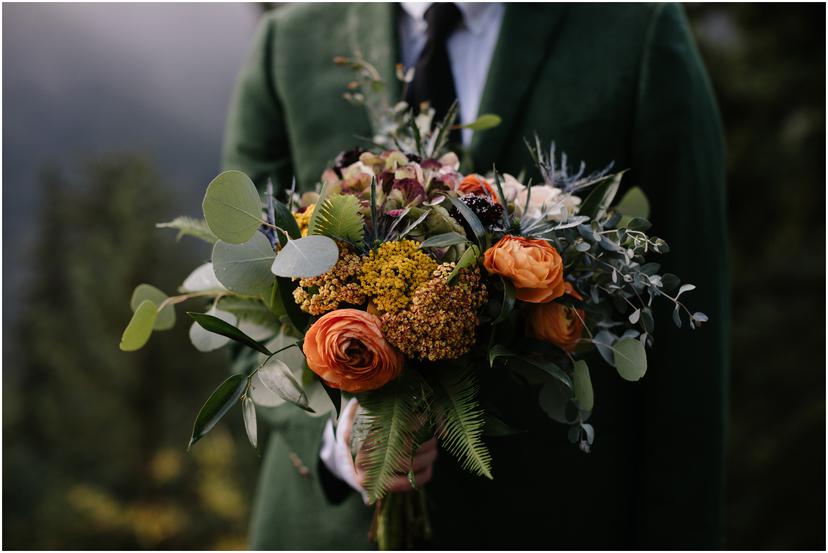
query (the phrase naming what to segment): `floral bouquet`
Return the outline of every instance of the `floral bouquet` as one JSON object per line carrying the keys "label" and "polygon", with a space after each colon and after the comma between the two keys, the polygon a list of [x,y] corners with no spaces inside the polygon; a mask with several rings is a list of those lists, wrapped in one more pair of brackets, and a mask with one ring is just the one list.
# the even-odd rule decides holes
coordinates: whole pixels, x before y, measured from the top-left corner
{"label": "floral bouquet", "polygon": [[[650,256],[668,251],[666,242],[648,234],[648,203],[640,189],[632,188],[616,203],[622,173],[569,171],[565,158],[536,140],[529,147],[542,180],[535,184],[495,170],[487,175],[461,173],[459,157],[447,147],[457,109],[437,124],[427,104],[416,113],[403,103],[392,105],[367,98],[367,93],[349,93],[350,100],[372,106],[376,132],[370,148],[342,152],[323,174],[317,192],[288,192],[285,202],[277,201],[269,184],[263,202],[251,179],[239,171],[223,172],[208,185],[203,203],[204,221],[181,218],[162,225],[213,243],[212,261],[194,270],[174,297],[144,283],[136,288],[131,303],[134,313],[120,344],[125,352],[142,348],[154,330],[169,329],[175,322],[174,305],[195,297],[210,299],[207,313],[192,312],[191,342],[201,351],[211,351],[235,340],[257,358],[219,385],[197,415],[189,445],[199,440],[235,405],[240,402],[250,442],[257,445],[255,404],[270,406],[287,401],[316,416],[341,408],[344,394],[360,402],[351,434],[352,452],[366,452],[365,490],[369,501],[378,504],[372,533],[383,549],[409,546],[429,533],[423,493],[386,493],[389,482],[398,474],[408,474],[412,489],[419,489],[411,467],[415,450],[432,437],[468,471],[492,479],[497,466],[486,446],[483,435],[513,433],[513,405],[500,403],[493,391],[507,378],[522,390],[524,403],[536,405],[555,423],[569,426],[569,440],[588,453],[596,434],[588,421],[594,406],[588,361],[594,351],[626,381],[643,378],[654,330],[653,301],[660,299],[674,303],[674,324],[694,328],[707,320],[704,314],[689,311],[679,297],[694,287],[669,274],[661,274]],[[360,60],[339,59],[361,75],[352,88],[379,90],[372,68]],[[471,125],[477,131],[498,122],[489,114]]]}

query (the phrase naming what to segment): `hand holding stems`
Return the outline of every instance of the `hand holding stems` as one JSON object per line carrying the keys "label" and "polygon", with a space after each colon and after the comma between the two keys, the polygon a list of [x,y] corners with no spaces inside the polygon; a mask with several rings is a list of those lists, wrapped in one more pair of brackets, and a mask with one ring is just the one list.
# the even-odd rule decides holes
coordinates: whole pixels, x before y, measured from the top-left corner
{"label": "hand holding stems", "polygon": [[[414,475],[414,481],[417,487],[421,487],[429,482],[433,475],[433,466],[438,456],[438,441],[433,437],[421,445],[414,454],[410,468]],[[354,467],[357,483],[364,488],[366,480],[366,447],[364,444],[356,456]],[[387,489],[388,492],[409,492],[415,489],[409,480],[407,472],[401,472],[396,475]],[[358,409],[350,409],[345,418],[340,422],[344,435],[345,443],[350,443],[353,424]]]}

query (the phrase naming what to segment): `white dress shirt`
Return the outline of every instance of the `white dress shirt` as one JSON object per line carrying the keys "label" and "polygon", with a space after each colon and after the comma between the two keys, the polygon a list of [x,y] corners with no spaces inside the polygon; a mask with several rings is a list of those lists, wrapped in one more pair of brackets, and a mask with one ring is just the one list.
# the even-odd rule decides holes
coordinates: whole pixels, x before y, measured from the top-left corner
{"label": "white dress shirt", "polygon": [[[467,124],[472,122],[479,116],[478,112],[488,73],[503,18],[504,6],[499,3],[458,3],[457,6],[462,14],[463,20],[448,39],[447,46],[456,91],[460,105],[460,123]],[[427,25],[424,16],[431,2],[402,2],[403,13],[399,29],[401,61],[406,68],[415,66],[420,53],[425,46]],[[350,448],[343,438],[344,430],[341,426],[334,431],[332,420],[329,420],[324,431],[320,458],[332,473],[363,495],[363,499],[367,501],[365,492],[356,481]],[[356,409],[356,400],[352,399],[343,410],[341,421],[347,421],[351,410]],[[471,142],[473,131],[469,129],[462,129],[462,141],[467,147]]]}
{"label": "white dress shirt", "polygon": [[[473,122],[478,116],[479,107],[503,18],[504,6],[500,3],[455,3],[464,18],[446,42],[460,109],[460,123],[465,124]],[[425,13],[432,3],[428,2],[402,2],[403,13],[400,22],[399,30],[401,59],[406,68],[414,67],[427,39]],[[466,129],[462,129],[462,138],[464,145],[468,146],[471,140],[473,131]]]}

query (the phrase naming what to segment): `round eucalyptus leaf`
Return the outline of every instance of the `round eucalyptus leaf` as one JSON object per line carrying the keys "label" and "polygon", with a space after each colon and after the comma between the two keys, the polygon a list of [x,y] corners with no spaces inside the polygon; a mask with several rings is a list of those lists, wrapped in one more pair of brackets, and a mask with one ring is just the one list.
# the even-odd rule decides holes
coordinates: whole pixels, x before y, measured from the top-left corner
{"label": "round eucalyptus leaf", "polygon": [[567,416],[567,406],[570,402],[572,395],[571,391],[557,380],[549,379],[541,388],[539,393],[538,400],[541,408],[549,417],[558,422],[563,423],[571,422]]}
{"label": "round eucalyptus leaf", "polygon": [[587,364],[582,360],[574,362],[573,369],[573,384],[575,396],[581,409],[588,411],[592,410],[594,403],[593,389]]}
{"label": "round eucalyptus leaf", "polygon": [[[189,331],[189,336],[192,343],[197,350],[203,352],[209,352],[220,348],[230,342],[230,338],[222,335],[211,332],[205,329],[197,322],[193,322]],[[237,318],[234,314],[216,309],[213,307],[206,313],[235,326],[237,322]]]}
{"label": "round eucalyptus leaf", "polygon": [[[145,300],[150,300],[155,304],[156,308],[162,304],[168,297],[163,291],[149,284],[140,284],[135,289],[131,298],[130,305],[132,310],[136,311],[139,305]],[[174,326],[176,318],[173,304],[168,304],[156,316],[153,329],[161,331],[170,329]]]}
{"label": "round eucalyptus leaf", "polygon": [[623,338],[614,343],[614,357],[616,369],[621,377],[629,381],[637,381],[645,375],[647,368],[647,361],[645,348],[639,340],[632,338]]}
{"label": "round eucalyptus leaf", "polygon": [[223,290],[226,288],[217,280],[212,262],[208,262],[200,266],[191,272],[182,285],[182,291],[186,293],[199,292],[215,290]]}
{"label": "round eucalyptus leaf", "polygon": [[204,217],[210,229],[219,239],[232,244],[239,244],[247,242],[256,232],[262,222],[262,204],[256,187],[247,175],[239,171],[232,170],[221,173],[209,184],[202,204]]}
{"label": "round eucalyptus leaf", "polygon": [[266,298],[269,297],[274,278],[270,270],[275,255],[268,239],[261,233],[257,232],[246,242],[242,244],[232,244],[219,240],[214,246],[212,257],[215,274],[219,282],[224,285],[227,289],[241,294]]}
{"label": "round eucalyptus leaf", "polygon": [[313,235],[294,240],[289,240],[273,260],[271,268],[272,273],[280,277],[301,278],[309,278],[318,276],[330,270],[338,260],[339,251],[335,241],[326,236],[318,235]]}
{"label": "round eucalyptus leaf", "polygon": [[151,336],[157,313],[157,307],[150,299],[145,299],[138,306],[133,315],[129,323],[123,333],[119,347],[123,351],[135,351],[144,346]]}

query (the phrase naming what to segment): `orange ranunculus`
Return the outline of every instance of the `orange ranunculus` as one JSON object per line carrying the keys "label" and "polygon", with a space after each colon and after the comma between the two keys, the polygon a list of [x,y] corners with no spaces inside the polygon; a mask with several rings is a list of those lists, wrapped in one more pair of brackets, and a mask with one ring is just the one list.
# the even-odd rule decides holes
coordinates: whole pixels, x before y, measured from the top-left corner
{"label": "orange ranunculus", "polygon": [[485,196],[488,194],[495,203],[499,203],[498,195],[492,185],[486,181],[483,177],[477,174],[469,174],[463,178],[459,186],[458,191],[464,194],[471,194]]}
{"label": "orange ranunculus", "polygon": [[[574,349],[581,337],[584,326],[585,315],[583,310],[554,302],[532,305],[529,309],[527,324],[529,333],[535,337],[552,343],[569,352]],[[570,283],[565,282],[565,293],[581,301],[583,297],[575,290]]]}
{"label": "orange ranunculus", "polygon": [[328,313],[316,321],[305,335],[303,347],[309,368],[323,379],[329,386],[353,393],[368,391],[380,388],[398,376],[402,372],[404,359],[402,354],[393,348],[385,339],[381,331],[381,321],[377,316],[357,309],[340,309]]}
{"label": "orange ranunculus", "polygon": [[533,303],[546,303],[564,294],[563,263],[558,251],[546,241],[507,235],[486,251],[484,257],[484,266],[490,274],[497,274],[509,279],[515,287],[517,300]]}

